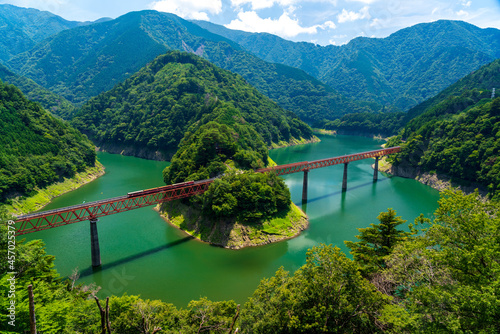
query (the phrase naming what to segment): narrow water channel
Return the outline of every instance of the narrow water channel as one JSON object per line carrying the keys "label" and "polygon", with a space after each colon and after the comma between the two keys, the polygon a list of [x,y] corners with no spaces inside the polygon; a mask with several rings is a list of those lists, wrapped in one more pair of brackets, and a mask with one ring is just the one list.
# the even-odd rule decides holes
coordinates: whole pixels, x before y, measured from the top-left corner
{"label": "narrow water channel", "polygon": [[[307,204],[302,204],[302,173],[287,175],[285,179],[292,195],[292,200],[307,213],[310,219],[310,227],[297,238],[275,244],[239,250],[228,250],[212,246],[193,240],[180,231],[170,226],[150,207],[101,218],[98,223],[102,268],[96,271],[91,268],[89,222],[83,222],[26,235],[27,240],[42,239],[46,244],[46,252],[56,256],[55,265],[61,276],[69,276],[76,267],[82,273],[79,282],[87,284],[94,282],[101,287],[100,296],[128,294],[137,294],[146,299],[160,299],[184,308],[190,300],[206,296],[212,300],[234,300],[242,304],[252,294],[262,278],[272,276],[281,265],[287,270],[295,272],[305,261],[305,252],[310,248],[321,243],[336,245],[347,253],[343,240],[355,240],[356,228],[366,227],[371,223],[376,223],[378,214],[388,208],[394,208],[400,216],[410,222],[422,212],[429,218],[437,207],[438,192],[413,180],[387,176],[379,174],[379,182],[373,183],[372,158],[348,164],[348,189],[345,193],[341,192],[343,165],[313,170],[309,173],[309,195]],[[49,209],[122,195],[128,192],[163,185],[161,172],[167,163],[103,153],[99,153],[98,158],[106,168],[106,174],[97,180],[55,200],[44,209]],[[378,149],[382,143],[369,138],[350,136],[321,136],[322,142],[272,150],[269,156],[279,164],[318,159]]]}

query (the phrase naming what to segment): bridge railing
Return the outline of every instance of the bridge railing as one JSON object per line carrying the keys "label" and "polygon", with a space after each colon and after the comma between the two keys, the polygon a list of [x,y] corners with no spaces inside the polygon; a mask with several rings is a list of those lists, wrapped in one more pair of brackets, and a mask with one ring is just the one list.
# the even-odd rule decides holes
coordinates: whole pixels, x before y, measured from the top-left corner
{"label": "bridge railing", "polygon": [[[189,197],[205,192],[214,179],[208,179],[208,180],[196,181],[194,183],[178,188],[166,190],[161,190],[143,195],[123,196],[75,205],[63,208],[33,213],[16,217],[16,235],[21,235],[47,229],[101,217],[173,200]],[[400,147],[393,147],[391,148],[383,149],[337,157],[317,160],[300,162],[256,170],[256,172],[264,172],[275,171],[278,175],[282,175],[335,165],[373,157],[377,157],[394,153],[399,152]],[[157,189],[162,189],[165,187],[161,187]]]}

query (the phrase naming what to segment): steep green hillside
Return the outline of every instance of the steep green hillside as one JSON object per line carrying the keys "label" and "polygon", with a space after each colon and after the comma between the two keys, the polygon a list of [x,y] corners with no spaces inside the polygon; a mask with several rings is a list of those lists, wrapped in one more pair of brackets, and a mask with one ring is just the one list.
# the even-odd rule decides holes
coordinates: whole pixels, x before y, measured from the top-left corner
{"label": "steep green hillside", "polygon": [[40,43],[32,50],[16,57],[9,62],[9,66],[19,73],[34,80],[41,85],[64,97],[73,103],[81,105],[90,98],[110,89],[167,50],[178,50],[192,52],[204,57],[218,66],[241,75],[262,93],[276,101],[284,108],[292,111],[306,119],[315,120],[336,117],[350,111],[376,111],[382,108],[376,104],[360,104],[341,96],[332,89],[300,70],[281,65],[270,64],[247,52],[234,42],[201,28],[197,25],[170,14],[151,11],[129,13],[112,21],[66,30]]}
{"label": "steep green hillside", "polygon": [[0,63],[0,80],[1,80],[8,84],[12,84],[19,88],[29,100],[40,103],[43,107],[54,115],[65,118],[74,113],[76,107],[64,98],[55,94],[47,89],[39,85],[32,80],[18,75],[9,70]]}
{"label": "steep green hillside", "polygon": [[239,76],[219,68],[202,58],[192,54],[173,51],[159,57],[128,79],[111,90],[92,99],[79,110],[71,123],[85,133],[96,143],[108,147],[129,148],[132,154],[150,158],[158,151],[164,159],[174,154],[186,131],[194,132],[200,125],[226,117],[230,117],[224,124],[240,119],[244,123],[249,123],[258,134],[261,140],[269,146],[292,142],[303,139],[313,139],[312,129],[291,113],[284,110],[249,85]]}
{"label": "steep green hillside", "polygon": [[425,123],[444,117],[449,114],[456,114],[477,103],[482,99],[491,97],[492,89],[500,87],[500,59],[497,59],[461,79],[433,97],[412,108],[406,113],[356,113],[344,115],[339,119],[332,121],[325,120],[318,125],[322,128],[339,132],[360,133],[374,135],[380,134],[386,136],[394,135],[404,127],[404,132],[409,134],[418,129]]}
{"label": "steep green hillside", "polygon": [[[430,118],[416,130],[410,133],[404,133],[407,137],[401,152],[394,157],[392,161],[395,167],[410,168],[426,172],[435,172],[448,175],[456,182],[466,185],[476,182],[484,186],[493,198],[500,199],[500,140],[500,97],[492,100],[484,99],[460,113],[446,117],[440,117]],[[390,146],[397,142],[397,138],[389,142]]]}
{"label": "steep green hillside", "polygon": [[87,167],[94,166],[96,157],[93,145],[86,137],[65,123],[53,117],[38,104],[27,100],[15,86],[7,85],[0,81],[0,202],[4,202],[11,196],[23,195],[32,193],[35,187],[43,187],[58,181],[64,177],[71,177],[77,172],[85,170]]}
{"label": "steep green hillside", "polygon": [[0,4],[0,33],[2,37],[0,40],[0,62],[4,61],[8,61],[11,57],[28,50],[44,39],[61,31],[83,25],[89,24],[89,22],[82,22],[68,21],[47,11],[41,11],[30,8],[22,8],[6,4]]}
{"label": "steep green hillside", "polygon": [[396,137],[389,140],[388,145],[392,146],[400,143],[403,147],[401,152],[389,160],[393,163],[393,169],[396,173],[413,171],[438,173],[445,174],[458,184],[468,185],[472,183],[478,183],[488,190],[491,196],[499,199],[500,193],[500,161],[498,157],[500,153],[500,101],[498,97],[492,100],[492,88],[500,87],[500,58],[465,77],[436,96],[411,110],[408,116],[419,115],[409,121]]}
{"label": "steep green hillside", "polygon": [[399,31],[386,38],[381,39],[367,38],[357,38],[343,46],[328,46],[324,47],[309,43],[294,43],[269,34],[254,34],[231,30],[205,22],[195,22],[204,28],[231,39],[266,61],[284,64],[302,69],[346,96],[361,100],[369,100],[384,104],[391,104],[406,110],[432,96],[459,79],[487,63],[500,57],[500,29],[481,29],[465,22],[443,20],[431,23],[419,24]]}

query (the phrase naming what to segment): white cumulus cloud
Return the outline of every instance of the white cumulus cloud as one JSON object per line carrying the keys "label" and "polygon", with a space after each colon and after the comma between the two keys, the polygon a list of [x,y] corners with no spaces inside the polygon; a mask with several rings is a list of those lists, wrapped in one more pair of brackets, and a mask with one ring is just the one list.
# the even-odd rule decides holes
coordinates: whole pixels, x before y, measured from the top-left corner
{"label": "white cumulus cloud", "polygon": [[224,27],[235,30],[242,30],[252,32],[265,32],[277,35],[286,38],[294,37],[300,34],[314,34],[318,32],[318,29],[333,29],[336,27],[334,22],[328,21],[320,25],[316,25],[309,27],[302,27],[297,19],[292,18],[289,13],[285,12],[277,19],[266,18],[262,18],[254,11],[240,11],[237,16],[237,19],[233,20]]}
{"label": "white cumulus cloud", "polygon": [[341,13],[337,16],[338,22],[341,23],[359,20],[362,19],[368,19],[371,17],[369,13],[369,7],[365,6],[359,12],[349,11],[345,10],[347,9],[343,9]]}
{"label": "white cumulus cloud", "polygon": [[219,14],[222,10],[222,4],[221,0],[202,0],[204,1],[196,0],[159,0],[150,4],[149,8],[159,11],[173,13],[184,18],[191,19],[204,20],[208,20],[208,13],[215,14]]}
{"label": "white cumulus cloud", "polygon": [[300,2],[297,0],[231,0],[231,5],[234,7],[240,7],[247,4],[251,6],[252,10],[257,10],[261,9],[270,8],[274,6],[276,4],[282,6],[289,6],[297,2]]}

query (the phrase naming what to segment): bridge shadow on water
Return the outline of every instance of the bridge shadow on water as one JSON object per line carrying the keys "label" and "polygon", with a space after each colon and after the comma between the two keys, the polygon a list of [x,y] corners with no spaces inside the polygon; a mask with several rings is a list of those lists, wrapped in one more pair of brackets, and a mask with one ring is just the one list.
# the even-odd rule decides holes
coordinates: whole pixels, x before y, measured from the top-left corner
{"label": "bridge shadow on water", "polygon": [[90,266],[80,272],[80,278],[82,278],[94,274],[94,273],[110,269],[117,266],[140,259],[141,258],[154,254],[173,247],[185,243],[195,238],[192,236],[188,236],[183,238],[155,248],[136,254],[127,257],[110,263],[103,264],[99,267],[95,268]]}
{"label": "bridge shadow on water", "polygon": [[303,210],[304,212],[307,207],[307,203],[308,204],[325,199],[331,197],[337,196],[338,195],[342,195],[342,199],[344,202],[346,192],[348,192],[357,189],[366,187],[371,186],[374,188],[377,183],[383,182],[391,179],[389,178],[385,178],[383,179],[379,179],[378,181],[374,182],[372,181],[355,186],[351,187],[347,187],[346,191],[342,191],[342,190],[327,194],[304,201],[298,203],[294,203],[299,207],[303,206]]}

